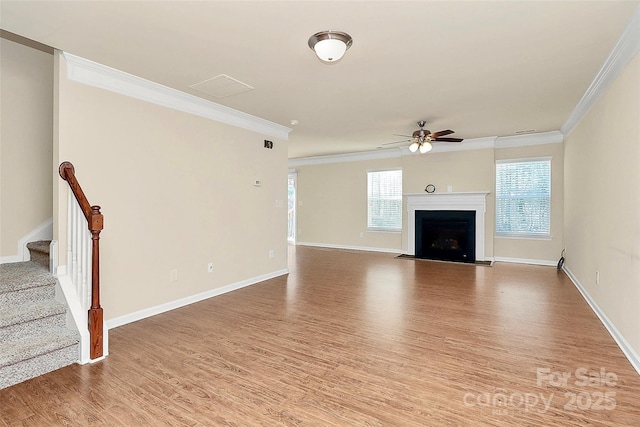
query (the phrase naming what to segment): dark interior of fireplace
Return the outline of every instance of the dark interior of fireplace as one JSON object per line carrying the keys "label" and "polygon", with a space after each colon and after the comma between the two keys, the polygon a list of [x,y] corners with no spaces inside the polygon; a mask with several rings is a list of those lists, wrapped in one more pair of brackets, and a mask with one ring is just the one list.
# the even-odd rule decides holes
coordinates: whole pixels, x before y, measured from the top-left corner
{"label": "dark interior of fireplace", "polygon": [[415,213],[415,258],[473,263],[476,261],[475,246],[475,211],[441,210],[420,210]]}

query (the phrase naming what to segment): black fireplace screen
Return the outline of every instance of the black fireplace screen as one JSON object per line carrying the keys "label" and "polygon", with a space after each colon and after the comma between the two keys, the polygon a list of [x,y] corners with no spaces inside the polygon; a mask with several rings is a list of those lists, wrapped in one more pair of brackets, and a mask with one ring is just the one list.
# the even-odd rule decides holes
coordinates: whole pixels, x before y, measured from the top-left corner
{"label": "black fireplace screen", "polygon": [[457,261],[475,263],[475,211],[440,210],[436,211],[427,211],[421,210],[415,212],[415,257],[419,258],[450,261]]}

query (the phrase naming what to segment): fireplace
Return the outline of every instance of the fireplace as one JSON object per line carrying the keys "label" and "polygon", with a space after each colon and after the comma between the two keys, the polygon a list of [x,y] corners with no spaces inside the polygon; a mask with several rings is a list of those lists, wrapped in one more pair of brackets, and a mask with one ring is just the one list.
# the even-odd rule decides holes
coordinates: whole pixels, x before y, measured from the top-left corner
{"label": "fireplace", "polygon": [[423,215],[417,213],[423,211],[466,211],[474,214],[475,221],[471,221],[474,225],[474,252],[476,261],[486,261],[485,254],[485,228],[486,196],[490,193],[486,192],[448,192],[444,193],[418,193],[404,194],[407,202],[407,215],[406,219],[407,231],[407,254],[416,256],[416,215]]}
{"label": "fireplace", "polygon": [[449,261],[456,261],[474,263],[476,259],[475,248],[475,211],[443,210],[417,210],[415,214],[415,257],[429,259]]}

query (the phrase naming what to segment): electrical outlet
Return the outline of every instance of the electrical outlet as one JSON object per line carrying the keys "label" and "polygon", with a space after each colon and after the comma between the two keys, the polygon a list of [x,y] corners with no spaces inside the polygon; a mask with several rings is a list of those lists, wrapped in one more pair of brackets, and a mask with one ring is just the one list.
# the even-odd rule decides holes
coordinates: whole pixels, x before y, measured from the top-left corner
{"label": "electrical outlet", "polygon": [[174,282],[178,280],[178,270],[176,269],[172,269],[171,271],[170,269],[169,280],[172,282]]}
{"label": "electrical outlet", "polygon": [[600,283],[600,275],[599,271],[596,271],[596,280],[595,278],[596,284],[598,284]]}
{"label": "electrical outlet", "polygon": [[270,251],[269,249],[268,255],[270,259],[274,258],[274,251],[272,248]]}
{"label": "electrical outlet", "polygon": [[360,232],[359,235],[360,238],[363,238],[364,236],[364,232]]}
{"label": "electrical outlet", "polygon": [[207,267],[207,271],[210,273],[212,273],[214,268],[214,266],[212,262],[210,263],[208,263]]}

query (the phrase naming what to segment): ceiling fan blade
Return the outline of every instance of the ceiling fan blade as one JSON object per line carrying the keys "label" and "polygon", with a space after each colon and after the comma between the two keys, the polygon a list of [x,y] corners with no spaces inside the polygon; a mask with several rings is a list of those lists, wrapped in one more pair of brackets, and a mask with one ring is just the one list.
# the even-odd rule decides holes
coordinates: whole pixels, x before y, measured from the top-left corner
{"label": "ceiling fan blade", "polygon": [[448,134],[456,133],[452,130],[444,130],[437,132],[436,132],[429,135],[433,138],[437,138],[441,136],[450,135]]}
{"label": "ceiling fan blade", "polygon": [[442,142],[461,142],[464,140],[460,138],[436,138],[431,141]]}
{"label": "ceiling fan blade", "polygon": [[392,134],[395,136],[405,137],[407,138],[411,138],[413,137],[409,135],[399,134]]}
{"label": "ceiling fan blade", "polygon": [[395,144],[404,143],[411,141],[411,139],[407,139],[399,141],[391,142],[380,144],[382,146]]}

